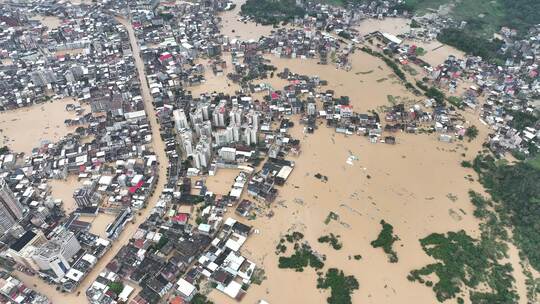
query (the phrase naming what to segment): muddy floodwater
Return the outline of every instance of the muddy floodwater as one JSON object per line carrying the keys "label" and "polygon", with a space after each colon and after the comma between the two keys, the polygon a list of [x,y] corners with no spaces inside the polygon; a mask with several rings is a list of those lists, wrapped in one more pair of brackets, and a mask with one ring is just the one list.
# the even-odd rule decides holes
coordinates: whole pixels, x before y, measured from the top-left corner
{"label": "muddy floodwater", "polygon": [[82,182],[78,181],[77,176],[73,175],[69,175],[65,180],[61,179],[54,179],[47,181],[51,188],[51,194],[54,199],[61,199],[64,211],[68,214],[72,212],[77,209],[77,205],[73,197],[73,192],[78,188],[82,186]]}
{"label": "muddy floodwater", "polygon": [[245,3],[245,0],[234,0],[232,1],[236,6],[234,9],[224,12],[220,15],[222,19],[222,27],[220,31],[231,39],[250,40],[258,40],[262,36],[268,36],[274,28],[268,24],[264,26],[260,24],[256,24],[252,22],[242,21],[240,15],[241,5]]}
{"label": "muddy floodwater", "polygon": [[221,195],[228,195],[230,191],[232,186],[234,183],[236,178],[240,172],[240,170],[230,169],[219,169],[216,174],[217,175],[212,176],[208,176],[205,180],[205,184],[209,190],[216,194]]}
{"label": "muddy floodwater", "polygon": [[75,131],[76,127],[72,126],[66,126],[64,122],[67,119],[73,119],[77,117],[76,112],[68,112],[65,108],[67,104],[72,104],[79,105],[79,103],[69,97],[61,100],[55,100],[18,109],[0,112],[0,145],[6,145],[16,152],[23,152],[28,154],[36,147],[47,141],[54,142],[71,132]]}

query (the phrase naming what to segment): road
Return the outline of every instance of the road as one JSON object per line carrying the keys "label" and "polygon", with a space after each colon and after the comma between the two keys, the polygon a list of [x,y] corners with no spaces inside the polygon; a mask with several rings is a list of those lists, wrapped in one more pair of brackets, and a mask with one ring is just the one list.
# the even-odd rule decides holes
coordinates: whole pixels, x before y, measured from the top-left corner
{"label": "road", "polygon": [[74,292],[70,294],[62,293],[56,290],[56,286],[47,284],[36,276],[35,278],[19,272],[14,273],[28,286],[47,296],[54,303],[76,303],[82,301],[87,302],[85,294],[86,289],[92,284],[103,269],[114,257],[122,247],[128,243],[130,239],[136,231],[138,226],[147,219],[151,211],[156,204],[165,185],[168,159],[165,153],[165,146],[161,138],[155,109],[152,104],[153,99],[148,86],[143,61],[140,55],[140,50],[132,27],[129,21],[125,19],[117,17],[116,20],[122,24],[127,29],[135,63],[141,85],[141,91],[145,109],[151,128],[153,138],[151,144],[159,162],[158,179],[155,189],[154,194],[149,198],[147,208],[139,211],[140,215],[136,215],[132,224],[127,225],[119,238],[112,243],[112,247],[98,262]]}

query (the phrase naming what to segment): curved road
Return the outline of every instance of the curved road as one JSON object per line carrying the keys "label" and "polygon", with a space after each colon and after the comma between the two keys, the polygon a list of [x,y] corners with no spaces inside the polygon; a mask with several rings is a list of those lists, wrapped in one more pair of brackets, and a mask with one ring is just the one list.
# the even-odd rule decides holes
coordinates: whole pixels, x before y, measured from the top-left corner
{"label": "curved road", "polygon": [[[103,269],[114,257],[122,247],[127,244],[136,231],[138,226],[145,221],[156,204],[165,185],[168,159],[165,153],[165,146],[161,138],[155,109],[152,104],[153,99],[150,93],[147,81],[144,67],[144,63],[140,55],[140,50],[132,27],[129,21],[123,18],[117,17],[115,19],[127,29],[135,63],[141,87],[141,91],[145,109],[152,132],[152,148],[156,155],[159,162],[158,179],[155,189],[154,194],[149,198],[147,208],[139,211],[142,214],[136,215],[132,224],[128,224],[118,239],[112,242],[112,246],[109,250],[98,262],[73,293],[69,294],[61,293],[56,290],[56,286],[47,284],[36,276],[32,277],[18,271],[14,273],[28,286],[45,295],[54,303],[76,303],[82,301],[87,302],[85,294],[86,289],[92,284]],[[80,292],[79,296],[76,295]]]}

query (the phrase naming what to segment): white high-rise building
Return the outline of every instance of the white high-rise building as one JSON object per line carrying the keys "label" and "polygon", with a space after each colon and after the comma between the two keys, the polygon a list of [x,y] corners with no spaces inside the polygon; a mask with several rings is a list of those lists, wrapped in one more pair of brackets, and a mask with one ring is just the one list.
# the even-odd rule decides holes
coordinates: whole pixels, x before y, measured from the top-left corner
{"label": "white high-rise building", "polygon": [[211,150],[210,143],[209,139],[204,136],[202,137],[201,137],[191,156],[192,156],[193,160],[193,165],[197,168],[199,169],[206,168],[210,165],[211,159]]}
{"label": "white high-rise building", "polygon": [[190,119],[192,124],[194,125],[198,123],[202,123],[204,120],[204,116],[201,108],[197,108],[192,112],[190,114]]}
{"label": "white high-rise building", "polygon": [[259,113],[255,111],[251,110],[246,116],[247,120],[247,122],[253,126],[257,131],[259,127]]}
{"label": "white high-rise building", "polygon": [[211,143],[212,129],[212,125],[210,121],[206,121],[204,122],[203,122],[199,136],[200,137],[206,137]]}
{"label": "white high-rise building", "polygon": [[233,140],[231,141],[235,142],[239,142],[240,140],[240,127],[237,125],[231,125],[227,128],[230,128],[232,133]]}
{"label": "white high-rise building", "polygon": [[69,261],[81,248],[80,244],[77,239],[74,233],[62,227],[62,230],[52,239],[36,249],[32,258],[41,270],[48,270],[53,272],[57,279],[60,279],[64,277],[71,267]]}
{"label": "white high-rise building", "polygon": [[177,109],[173,111],[173,120],[174,118],[175,127],[177,131],[185,128],[189,128],[189,123],[186,115],[183,109]]}
{"label": "white high-rise building", "polygon": [[242,122],[242,116],[243,114],[241,109],[237,108],[234,108],[230,111],[229,116],[230,120],[230,124],[235,124],[240,125]]}
{"label": "white high-rise building", "polygon": [[189,155],[193,153],[193,138],[191,130],[187,129],[183,129],[179,135],[182,150],[185,155]]}
{"label": "white high-rise building", "polygon": [[212,114],[213,125],[217,127],[225,127],[225,118],[227,114],[226,104],[222,101],[214,110]]}
{"label": "white high-rise building", "polygon": [[198,106],[200,108],[203,115],[203,118],[205,121],[210,119],[210,106],[211,106],[210,102],[206,101],[199,103]]}
{"label": "white high-rise building", "polygon": [[228,129],[220,129],[214,132],[213,131],[214,142],[216,146],[223,146],[233,142],[233,131],[231,127],[226,128]]}
{"label": "white high-rise building", "polygon": [[23,207],[13,193],[4,179],[0,177],[0,232],[4,233],[16,224],[19,220],[23,218]]}
{"label": "white high-rise building", "polygon": [[316,114],[316,104],[314,103],[308,103],[307,106],[307,114],[311,116],[317,115]]}
{"label": "white high-rise building", "polygon": [[252,145],[257,144],[257,131],[255,128],[251,127],[246,127],[244,130],[243,136],[243,140],[246,145]]}
{"label": "white high-rise building", "polygon": [[211,121],[203,121],[203,122],[195,124],[194,127],[195,133],[197,137],[205,136],[210,137],[211,137],[212,133],[212,124],[209,122]]}
{"label": "white high-rise building", "polygon": [[46,238],[41,230],[34,231],[28,230],[21,236],[11,245],[7,251],[7,255],[8,255],[16,262],[24,266],[37,272],[39,269],[38,265],[35,262],[32,257],[37,248],[48,242],[47,238]]}

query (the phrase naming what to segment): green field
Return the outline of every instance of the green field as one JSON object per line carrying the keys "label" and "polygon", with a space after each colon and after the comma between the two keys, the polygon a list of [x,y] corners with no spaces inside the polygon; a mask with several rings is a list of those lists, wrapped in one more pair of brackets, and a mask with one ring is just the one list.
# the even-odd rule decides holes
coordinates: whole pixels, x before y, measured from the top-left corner
{"label": "green field", "polygon": [[404,8],[411,10],[420,15],[434,9],[436,9],[445,4],[453,4],[450,14],[456,21],[466,21],[469,23],[468,30],[475,33],[478,36],[485,36],[490,38],[493,33],[498,32],[501,27],[504,26],[517,29],[523,35],[533,25],[540,23],[540,1],[536,0],[431,0],[405,0]]}

